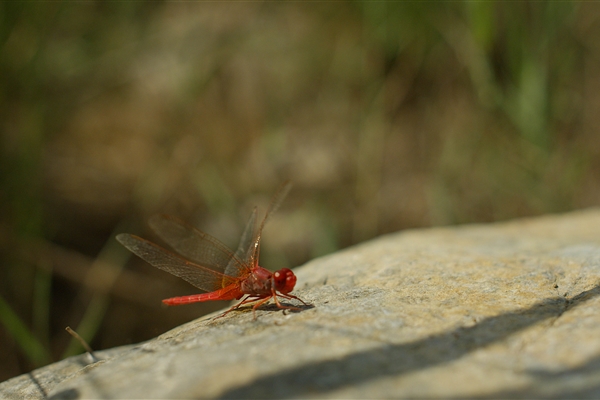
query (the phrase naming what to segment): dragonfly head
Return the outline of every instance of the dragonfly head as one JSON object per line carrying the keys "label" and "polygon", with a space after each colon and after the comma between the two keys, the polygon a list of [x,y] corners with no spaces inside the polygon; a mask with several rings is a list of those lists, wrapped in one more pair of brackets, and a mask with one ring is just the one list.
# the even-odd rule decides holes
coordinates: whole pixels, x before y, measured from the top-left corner
{"label": "dragonfly head", "polygon": [[294,273],[290,269],[286,268],[282,268],[273,274],[273,278],[276,290],[284,294],[286,294],[292,291],[295,285],[297,279]]}

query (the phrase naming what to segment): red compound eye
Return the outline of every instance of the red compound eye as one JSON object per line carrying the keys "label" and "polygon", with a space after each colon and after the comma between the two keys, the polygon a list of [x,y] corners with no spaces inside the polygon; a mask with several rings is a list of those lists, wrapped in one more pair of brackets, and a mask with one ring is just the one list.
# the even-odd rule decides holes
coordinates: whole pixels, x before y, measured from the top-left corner
{"label": "red compound eye", "polygon": [[275,285],[275,289],[283,294],[288,293],[292,291],[295,285],[297,278],[291,270],[287,268],[283,268],[273,274],[273,277]]}

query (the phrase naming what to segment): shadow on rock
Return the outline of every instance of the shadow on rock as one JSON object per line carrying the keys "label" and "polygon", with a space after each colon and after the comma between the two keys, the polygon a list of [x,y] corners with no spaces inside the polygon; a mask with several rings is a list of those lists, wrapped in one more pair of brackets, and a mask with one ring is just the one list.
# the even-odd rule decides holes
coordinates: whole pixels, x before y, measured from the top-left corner
{"label": "shadow on rock", "polygon": [[596,357],[579,367],[556,371],[536,370],[524,371],[534,378],[534,383],[527,387],[518,390],[514,390],[497,392],[486,395],[489,398],[535,398],[558,399],[578,399],[589,398],[596,399],[600,398],[600,357]]}
{"label": "shadow on rock", "polygon": [[542,321],[558,317],[566,311],[584,303],[600,294],[600,285],[581,293],[569,300],[562,297],[547,298],[526,309],[484,319],[472,327],[463,327],[449,332],[431,336],[418,341],[401,344],[393,344],[367,351],[355,353],[339,359],[322,361],[303,365],[258,379],[246,385],[224,392],[220,398],[286,398],[308,396],[318,396],[350,385],[354,386],[371,380],[389,376],[395,376],[454,361],[476,350],[502,340],[511,335]]}

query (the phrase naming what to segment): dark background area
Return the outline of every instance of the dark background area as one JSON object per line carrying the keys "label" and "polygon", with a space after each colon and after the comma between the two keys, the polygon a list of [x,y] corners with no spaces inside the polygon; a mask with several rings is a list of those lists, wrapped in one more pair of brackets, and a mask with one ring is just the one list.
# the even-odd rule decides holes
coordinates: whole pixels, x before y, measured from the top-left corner
{"label": "dark background area", "polygon": [[192,286],[133,257],[113,239],[117,233],[130,232],[158,241],[145,222],[154,213],[177,215],[234,248],[254,205],[264,212],[279,183],[291,178],[294,189],[264,230],[261,264],[270,270],[297,266],[311,259],[386,233],[410,228],[504,220],[600,205],[600,5],[592,2],[157,2],[57,2],[0,2],[0,381],[81,351],[64,329],[69,324],[97,350],[142,341],[226,304],[198,304],[173,308],[162,307],[162,298],[198,293]]}

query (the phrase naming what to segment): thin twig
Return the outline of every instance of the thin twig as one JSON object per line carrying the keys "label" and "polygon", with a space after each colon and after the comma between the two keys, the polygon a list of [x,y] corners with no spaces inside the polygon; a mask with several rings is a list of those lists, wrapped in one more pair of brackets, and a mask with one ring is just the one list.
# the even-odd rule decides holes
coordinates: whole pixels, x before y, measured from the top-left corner
{"label": "thin twig", "polygon": [[77,340],[78,340],[85,350],[89,353],[95,363],[96,362],[100,360],[95,356],[95,355],[92,349],[84,339],[76,332],[68,326],[64,329]]}

